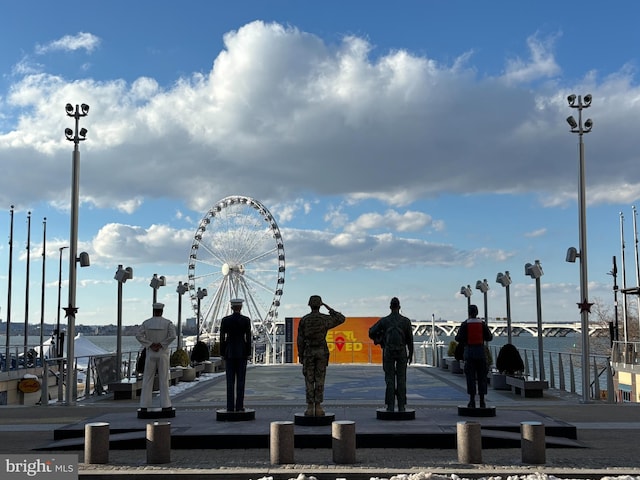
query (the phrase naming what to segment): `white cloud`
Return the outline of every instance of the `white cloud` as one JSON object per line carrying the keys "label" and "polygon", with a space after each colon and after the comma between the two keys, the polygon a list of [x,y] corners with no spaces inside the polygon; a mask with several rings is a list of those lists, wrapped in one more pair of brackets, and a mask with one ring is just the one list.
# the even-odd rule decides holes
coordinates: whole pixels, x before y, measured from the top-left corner
{"label": "white cloud", "polygon": [[[589,188],[600,193],[589,201],[612,202],[621,200],[621,190],[609,188],[624,170],[628,185],[640,185],[640,171],[631,166],[637,164],[631,128],[640,104],[629,103],[640,91],[627,69],[598,83],[593,77],[566,89],[526,86],[527,79],[555,73],[551,40],[529,38],[532,61],[509,64],[508,75],[517,76],[522,87],[506,84],[503,78],[478,77],[465,54],[450,66],[400,49],[370,58],[372,47],[365,38],[347,37],[339,45],[328,45],[316,36],[276,24],[253,22],[225,35],[225,50],[210,53],[215,60],[211,73],[179,79],[169,90],[161,90],[155,80],[142,77],[129,84],[124,81],[68,80],[44,73],[27,75],[15,84],[6,100],[8,107],[25,111],[12,129],[0,134],[0,155],[15,159],[2,178],[22,177],[34,190],[26,192],[14,182],[0,181],[0,201],[55,201],[66,197],[66,175],[62,179],[56,156],[69,150],[62,134],[65,103],[78,99],[91,105],[90,115],[81,121],[89,133],[83,145],[83,196],[97,206],[135,205],[138,198],[153,199],[160,196],[184,200],[189,207],[201,211],[228,194],[231,179],[241,178],[243,190],[271,204],[309,195],[341,196],[359,201],[375,198],[397,207],[442,194],[497,192],[520,193],[541,192],[540,201],[551,206],[570,201],[575,182],[575,149],[563,120],[567,115],[566,92],[590,88],[598,112],[588,159]],[[76,36],[55,45],[90,49],[98,42],[91,36]],[[604,121],[615,114],[616,122]]]}
{"label": "white cloud", "polygon": [[352,232],[357,232],[371,230],[377,230],[405,232],[413,232],[422,230],[433,222],[430,215],[421,212],[411,211],[407,211],[401,214],[393,210],[388,210],[382,214],[375,212],[363,214],[353,222],[345,227],[345,231]]}
{"label": "white cloud", "polygon": [[532,238],[539,237],[547,234],[547,229],[545,228],[541,228],[533,231],[527,232],[523,235],[526,237]]}
{"label": "white cloud", "polygon": [[96,36],[90,33],[80,32],[75,35],[68,35],[44,45],[36,45],[36,54],[44,54],[56,51],[69,51],[84,50],[88,53],[93,52],[100,44],[100,39]]}

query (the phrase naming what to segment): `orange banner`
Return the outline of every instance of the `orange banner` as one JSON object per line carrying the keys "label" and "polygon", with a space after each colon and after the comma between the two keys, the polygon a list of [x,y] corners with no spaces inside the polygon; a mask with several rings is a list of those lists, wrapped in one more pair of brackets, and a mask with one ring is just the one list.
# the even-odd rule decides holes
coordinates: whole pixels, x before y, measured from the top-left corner
{"label": "orange banner", "polygon": [[[369,328],[380,318],[376,317],[347,317],[344,323],[328,331],[326,338],[330,354],[329,363],[382,363],[382,350],[378,345],[374,345],[368,335]],[[293,324],[293,334],[292,338],[293,346],[293,361],[298,362],[297,340],[298,326],[300,321],[300,317],[292,318]]]}

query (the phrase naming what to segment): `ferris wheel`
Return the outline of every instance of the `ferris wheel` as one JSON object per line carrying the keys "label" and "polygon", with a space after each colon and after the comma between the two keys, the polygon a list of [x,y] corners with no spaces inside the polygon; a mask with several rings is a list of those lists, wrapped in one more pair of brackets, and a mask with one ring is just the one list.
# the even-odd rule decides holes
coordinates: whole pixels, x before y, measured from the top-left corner
{"label": "ferris wheel", "polygon": [[228,196],[216,203],[201,220],[195,234],[190,253],[188,269],[188,285],[192,307],[197,318],[199,313],[200,333],[217,336],[222,318],[230,314],[230,300],[235,297],[244,299],[242,314],[251,318],[254,335],[263,335],[271,343],[271,332],[274,328],[285,279],[285,255],[281,233],[274,218],[265,206],[255,199],[244,196]]}

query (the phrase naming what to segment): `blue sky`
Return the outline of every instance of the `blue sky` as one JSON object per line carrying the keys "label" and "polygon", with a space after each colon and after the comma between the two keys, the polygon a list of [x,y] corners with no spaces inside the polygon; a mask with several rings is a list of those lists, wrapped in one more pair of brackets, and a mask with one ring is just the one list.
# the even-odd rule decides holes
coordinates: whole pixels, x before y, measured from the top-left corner
{"label": "blue sky", "polygon": [[[79,250],[90,253],[92,267],[78,270],[77,324],[116,324],[117,284],[113,277],[118,264],[133,267],[134,277],[123,286],[124,324],[137,324],[150,314],[152,274],[165,275],[168,284],[157,291],[168,318],[177,318],[177,281],[187,279],[189,255],[200,220],[222,199],[236,194],[259,200],[273,215],[282,234],[286,259],[286,276],[278,318],[304,315],[309,294],[321,294],[328,304],[350,316],[383,316],[393,295],[401,299],[404,314],[414,319],[463,320],[467,306],[459,287],[470,284],[482,313],[483,298],[474,283],[487,278],[489,317],[505,317],[505,291],[495,280],[497,272],[510,271],[512,316],[515,321],[536,321],[535,283],[523,273],[525,262],[542,262],[543,321],[579,322],[579,264],[565,263],[566,248],[578,245],[578,136],[569,132],[567,94],[593,94],[593,104],[584,114],[594,120],[594,130],[585,136],[589,287],[590,297],[612,308],[612,256],[617,255],[621,282],[620,211],[625,217],[627,286],[636,286],[632,208],[640,195],[637,123],[639,111],[637,2],[519,2],[401,1],[397,2],[171,1],[102,2],[2,2],[0,9],[0,206],[6,213],[0,232],[8,240],[10,205],[15,205],[12,322],[25,322],[27,212],[32,211],[30,266],[29,323],[40,322],[43,218],[47,218],[45,322],[56,319],[59,248],[68,244],[72,146],[63,133],[74,121],[65,114],[65,104],[90,104],[90,113],[79,123],[89,131],[81,145]],[[8,241],[0,244],[0,318],[7,312]],[[62,304],[66,305],[68,261],[63,252]],[[182,316],[193,316],[188,298]]]}

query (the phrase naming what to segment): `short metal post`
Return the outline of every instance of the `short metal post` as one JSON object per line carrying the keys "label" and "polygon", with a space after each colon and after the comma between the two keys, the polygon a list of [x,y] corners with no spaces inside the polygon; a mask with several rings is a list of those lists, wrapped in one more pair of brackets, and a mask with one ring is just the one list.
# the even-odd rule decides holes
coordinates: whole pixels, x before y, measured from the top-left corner
{"label": "short metal post", "polygon": [[108,463],[109,455],[109,423],[103,422],[97,422],[85,424],[85,435],[84,458],[84,462],[88,464],[104,464]]}

